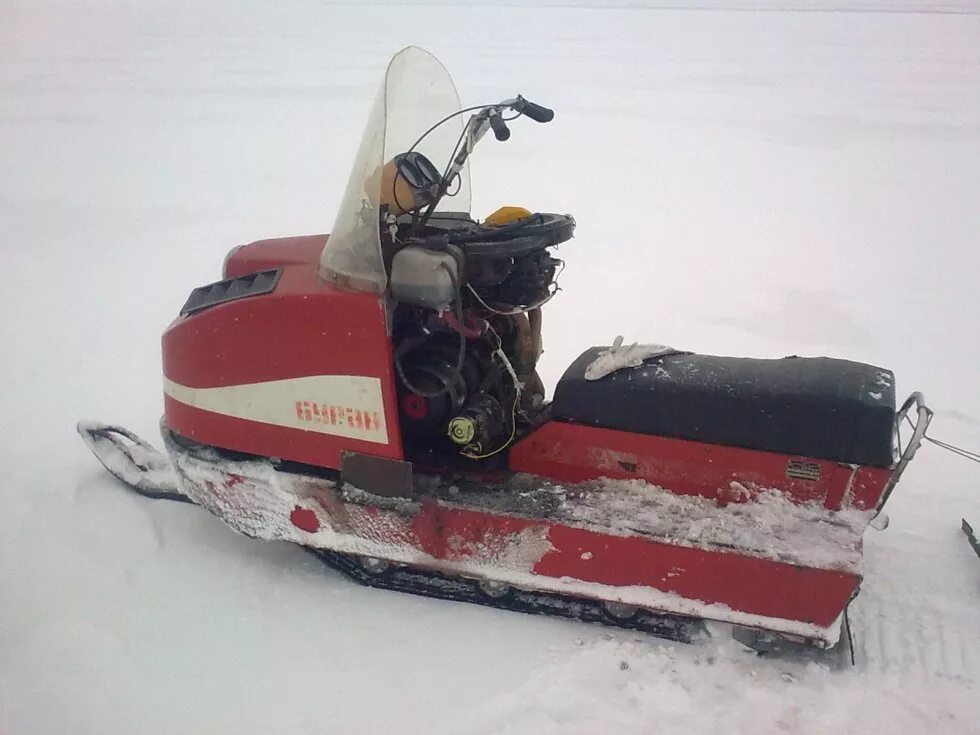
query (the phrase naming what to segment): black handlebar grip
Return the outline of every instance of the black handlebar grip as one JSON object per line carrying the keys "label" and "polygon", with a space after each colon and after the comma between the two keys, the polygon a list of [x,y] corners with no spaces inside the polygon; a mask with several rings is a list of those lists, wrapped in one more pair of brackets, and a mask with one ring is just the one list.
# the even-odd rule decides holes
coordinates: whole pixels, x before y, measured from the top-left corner
{"label": "black handlebar grip", "polygon": [[498,141],[505,141],[509,139],[510,135],[510,131],[502,117],[498,114],[494,114],[489,117],[490,125],[494,132],[495,136]]}
{"label": "black handlebar grip", "polygon": [[553,110],[531,102],[519,96],[520,103],[519,111],[528,117],[540,123],[546,123],[551,121],[554,117],[554,112]]}

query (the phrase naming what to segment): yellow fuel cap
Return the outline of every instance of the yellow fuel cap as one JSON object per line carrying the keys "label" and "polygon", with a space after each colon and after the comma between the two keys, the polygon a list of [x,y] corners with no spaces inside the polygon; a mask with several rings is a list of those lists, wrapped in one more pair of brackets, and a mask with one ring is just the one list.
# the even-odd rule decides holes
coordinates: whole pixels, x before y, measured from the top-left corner
{"label": "yellow fuel cap", "polygon": [[496,226],[504,225],[525,218],[530,217],[532,213],[528,210],[522,207],[512,206],[503,206],[491,214],[485,219],[485,223]]}

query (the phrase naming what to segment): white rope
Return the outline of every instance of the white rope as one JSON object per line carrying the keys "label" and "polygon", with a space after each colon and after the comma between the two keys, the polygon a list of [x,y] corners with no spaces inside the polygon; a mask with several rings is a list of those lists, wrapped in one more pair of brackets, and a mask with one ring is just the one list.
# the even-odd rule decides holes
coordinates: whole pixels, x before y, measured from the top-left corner
{"label": "white rope", "polygon": [[[980,463],[980,454],[932,437],[924,434],[923,439],[945,450],[974,462]],[[909,424],[914,430],[914,425],[909,417],[905,417]]]}
{"label": "white rope", "polygon": [[980,464],[980,454],[975,453],[956,446],[933,438],[928,436],[924,436],[924,439],[939,447],[964,458]]}

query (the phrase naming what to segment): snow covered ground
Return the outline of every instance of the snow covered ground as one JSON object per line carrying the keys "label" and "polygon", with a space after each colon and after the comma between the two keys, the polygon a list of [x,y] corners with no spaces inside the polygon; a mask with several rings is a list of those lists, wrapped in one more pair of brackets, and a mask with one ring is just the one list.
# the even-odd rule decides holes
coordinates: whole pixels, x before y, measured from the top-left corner
{"label": "snow covered ground", "polygon": [[551,125],[515,124],[508,144],[485,142],[474,158],[475,213],[508,203],[577,215],[577,238],[564,248],[563,292],[547,307],[543,374],[550,385],[583,347],[625,337],[724,355],[834,354],[893,368],[900,393],[922,389],[937,412],[933,434],[976,449],[980,442],[980,294],[980,16],[973,0],[842,0],[823,4],[839,12],[783,12],[817,3],[737,2],[740,12],[646,8],[632,0],[601,10],[583,3],[346,6],[312,2],[4,2],[0,4],[0,376],[0,734],[366,732],[421,733],[980,733],[980,565],[957,528],[962,515],[980,521],[980,475],[974,465],[925,446],[890,502],[891,528],[866,536],[866,583],[853,611],[860,665],[846,673],[748,658],[731,641],[689,648],[605,629],[363,589],[327,570],[293,546],[249,542],[196,508],[133,498],[103,472],[73,432],[78,417],[113,419],[153,438],[161,408],[158,336],[192,287],[215,278],[228,247],[261,237],[329,229],[367,110],[389,55],[414,42],[436,53],[453,72],[465,103],[492,101],[519,92],[558,110]]}

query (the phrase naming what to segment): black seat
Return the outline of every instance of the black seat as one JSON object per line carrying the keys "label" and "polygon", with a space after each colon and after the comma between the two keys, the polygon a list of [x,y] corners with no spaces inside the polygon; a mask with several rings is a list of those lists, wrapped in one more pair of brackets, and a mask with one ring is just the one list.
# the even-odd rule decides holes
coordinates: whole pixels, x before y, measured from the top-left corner
{"label": "black seat", "polygon": [[596,381],[585,380],[585,370],[604,348],[594,346],[581,355],[567,370],[557,386],[552,406],[552,418],[620,430],[887,468],[893,466],[893,428],[895,416],[894,374],[889,370],[850,361],[827,358],[748,359],[691,354],[674,354],[647,360],[641,367],[621,369]]}

